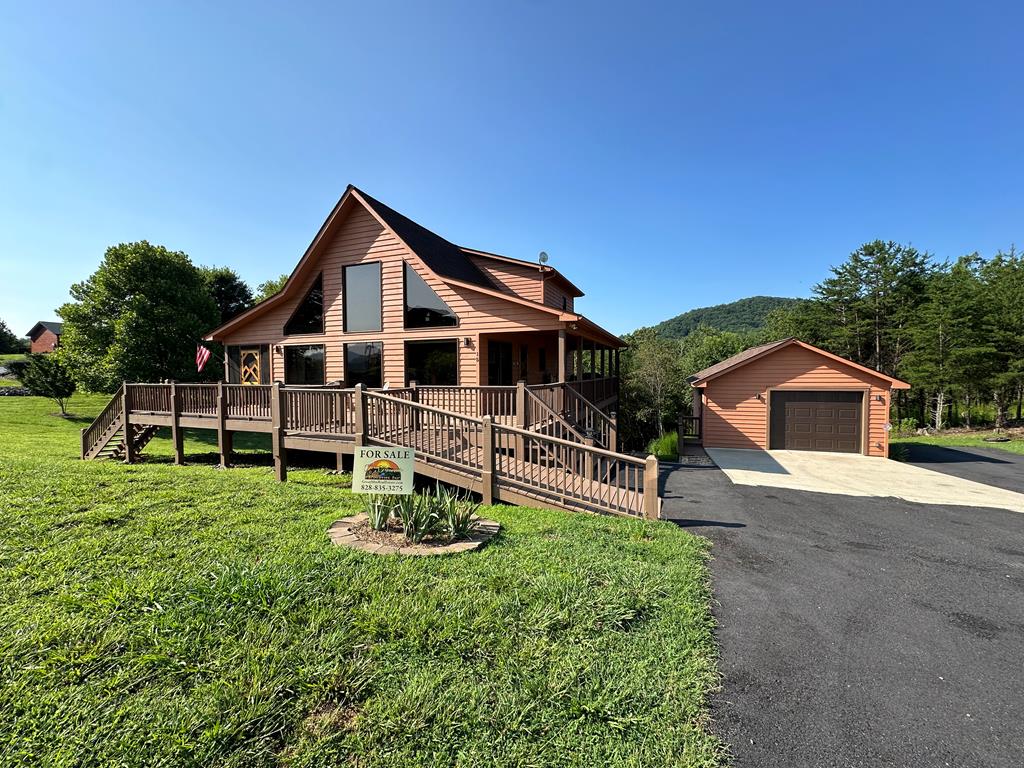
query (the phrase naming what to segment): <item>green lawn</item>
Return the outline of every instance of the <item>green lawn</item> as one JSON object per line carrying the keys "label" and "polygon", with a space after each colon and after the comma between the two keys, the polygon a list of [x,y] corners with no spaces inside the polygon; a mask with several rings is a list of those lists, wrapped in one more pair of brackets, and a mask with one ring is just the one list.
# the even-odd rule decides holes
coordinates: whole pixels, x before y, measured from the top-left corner
{"label": "green lawn", "polygon": [[0,765],[373,766],[717,766],[726,761],[723,745],[710,734],[705,698],[717,682],[706,543],[672,525],[502,507],[483,510],[502,523],[503,533],[478,553],[423,559],[373,556],[329,545],[324,531],[331,522],[356,508],[347,477],[312,468],[293,470],[288,484],[276,484],[264,456],[248,454],[249,465],[225,471],[215,468],[212,441],[188,441],[195,464],[173,467],[167,439],[154,440],[140,465],[77,461],[78,432],[106,399],[76,394],[69,409],[83,418],[64,420],[51,415],[57,406],[37,398],[0,398],[0,526]]}
{"label": "green lawn", "polygon": [[960,446],[992,448],[1017,453],[1024,454],[1024,439],[1016,437],[1008,442],[987,442],[982,438],[996,436],[995,432],[955,433],[948,434],[895,437],[891,440],[891,446],[916,443],[948,447],[956,447]]}

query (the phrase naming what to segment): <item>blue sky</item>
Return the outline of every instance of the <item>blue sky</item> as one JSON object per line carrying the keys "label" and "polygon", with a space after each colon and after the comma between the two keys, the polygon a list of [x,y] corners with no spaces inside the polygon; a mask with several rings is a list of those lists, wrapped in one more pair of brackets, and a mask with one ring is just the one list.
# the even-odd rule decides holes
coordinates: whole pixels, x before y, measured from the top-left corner
{"label": "blue sky", "polygon": [[309,3],[37,4],[0,0],[0,315],[20,334],[38,319],[54,319],[71,283],[88,276],[112,243],[144,239],[188,252],[196,263],[232,266],[253,285],[291,269],[349,181],[457,243],[533,260],[541,250],[588,294],[577,307],[616,333],[651,324],[691,308],[758,294],[803,296],[858,244],[876,238],[909,242],[944,259],[977,250],[986,255],[1024,240],[1024,88],[1019,55],[1024,13],[1019,3],[761,3],[574,4],[549,2]]}

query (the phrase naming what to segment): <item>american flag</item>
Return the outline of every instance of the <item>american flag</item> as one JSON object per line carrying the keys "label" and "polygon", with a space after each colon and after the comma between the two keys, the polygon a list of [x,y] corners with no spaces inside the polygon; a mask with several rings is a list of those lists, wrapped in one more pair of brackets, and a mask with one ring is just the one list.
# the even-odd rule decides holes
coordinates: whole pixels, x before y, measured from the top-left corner
{"label": "american flag", "polygon": [[197,370],[201,372],[211,356],[210,350],[201,345],[197,345],[196,360]]}

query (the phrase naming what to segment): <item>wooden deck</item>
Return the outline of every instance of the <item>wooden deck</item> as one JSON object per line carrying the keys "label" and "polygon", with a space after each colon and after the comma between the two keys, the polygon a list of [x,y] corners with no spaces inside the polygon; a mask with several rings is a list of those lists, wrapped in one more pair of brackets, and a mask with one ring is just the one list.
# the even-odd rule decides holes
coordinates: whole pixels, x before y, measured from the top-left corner
{"label": "wooden deck", "polygon": [[[600,427],[583,432],[547,403],[557,405],[548,384],[539,394],[524,388],[430,388],[462,391],[417,391],[413,388],[383,392],[333,388],[249,387],[226,385],[126,384],[91,426],[82,431],[82,457],[133,460],[158,426],[171,428],[176,463],[184,461],[182,430],[186,428],[213,429],[217,434],[222,465],[230,465],[232,435],[239,431],[271,434],[276,477],[287,480],[287,451],[304,450],[342,455],[354,453],[358,445],[408,446],[416,451],[416,472],[480,494],[485,501],[654,518],[661,512],[657,489],[657,463],[654,458],[640,459],[599,447],[594,436],[614,442],[614,421],[605,415],[588,417]],[[574,390],[560,395],[565,403],[581,397]],[[454,410],[424,404],[422,399],[443,403]]]}

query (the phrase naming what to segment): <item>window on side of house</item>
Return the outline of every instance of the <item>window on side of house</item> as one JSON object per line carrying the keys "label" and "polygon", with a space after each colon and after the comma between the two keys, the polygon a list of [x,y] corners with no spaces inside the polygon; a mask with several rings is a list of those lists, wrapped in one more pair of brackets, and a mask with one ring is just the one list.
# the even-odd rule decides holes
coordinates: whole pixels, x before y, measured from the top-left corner
{"label": "window on side of house", "polygon": [[325,385],[325,354],[323,345],[289,345],[284,347],[284,361],[285,385]]}
{"label": "window on side of house", "polygon": [[382,327],[381,266],[380,262],[344,266],[343,280],[344,286],[343,304],[344,308],[344,331],[348,333],[372,331],[380,331]]}
{"label": "window on side of house", "polygon": [[454,327],[458,325],[458,317],[451,309],[424,280],[407,261],[404,265],[404,328]]}
{"label": "window on side of house", "polygon": [[358,342],[344,344],[345,356],[345,387],[352,387],[359,383],[368,388],[379,388],[383,386],[382,371],[382,342]]}
{"label": "window on side of house", "polygon": [[304,298],[296,308],[284,327],[284,335],[313,334],[324,333],[324,309],[322,281],[322,272],[315,280]]}

